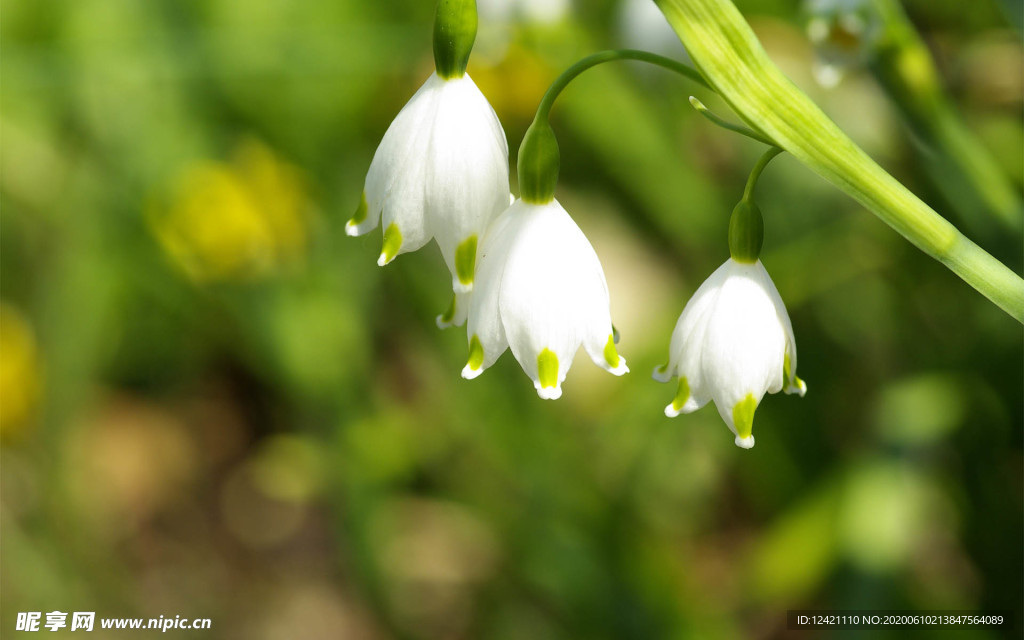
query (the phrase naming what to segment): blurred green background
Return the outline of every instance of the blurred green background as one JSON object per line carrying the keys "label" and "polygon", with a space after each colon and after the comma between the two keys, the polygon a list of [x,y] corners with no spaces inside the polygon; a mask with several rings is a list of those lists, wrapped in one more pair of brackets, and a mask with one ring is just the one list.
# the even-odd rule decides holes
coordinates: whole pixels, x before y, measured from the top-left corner
{"label": "blurred green background", "polygon": [[[543,402],[509,353],[475,382],[459,378],[466,355],[465,330],[437,331],[433,317],[448,305],[450,279],[434,244],[378,269],[379,234],[345,238],[373,152],[390,121],[431,70],[432,1],[6,0],[1,4],[0,317],[2,633],[13,634],[17,611],[96,611],[98,617],[211,617],[213,630],[189,635],[225,638],[463,639],[816,637],[785,629],[787,608],[1012,610],[1019,634],[1024,583],[1022,327],[842,194],[785,155],[771,164],[757,188],[766,226],[764,262],[789,306],[807,397],[768,396],[757,413],[755,449],[739,450],[713,407],[672,421],[661,414],[674,389],[650,379],[688,296],[727,256],[727,219],[761,147],[700,119],[686,102],[692,92],[722,116],[734,117],[711,93],[663,72],[627,63],[595,69],[573,83],[553,110],[563,158],[559,198],[590,238],[605,266],[629,376],[614,379],[581,358],[568,376],[562,401]],[[470,71],[505,125],[512,157],[545,87],[569,62],[599,49],[635,45],[682,57],[683,48],[647,2],[481,0],[481,26]],[[852,67],[833,89],[816,84],[805,6],[782,0],[738,2],[776,63],[881,164],[1015,270],[1021,270],[1022,236],[958,200],[932,162],[943,155],[920,138],[869,71]],[[957,111],[1020,196],[1024,160],[1024,68],[1017,3],[912,1],[904,6],[927,43]],[[927,632],[900,631],[871,637],[930,637]],[[957,637],[1001,637],[992,631],[966,631]]]}

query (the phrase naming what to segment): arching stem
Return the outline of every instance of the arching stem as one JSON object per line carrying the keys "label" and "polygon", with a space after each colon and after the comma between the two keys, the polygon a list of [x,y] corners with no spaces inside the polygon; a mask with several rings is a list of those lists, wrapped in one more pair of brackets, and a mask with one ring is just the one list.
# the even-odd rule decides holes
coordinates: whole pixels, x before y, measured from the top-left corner
{"label": "arching stem", "polygon": [[538,105],[535,121],[542,118],[546,119],[555,100],[571,81],[588,69],[610,61],[623,60],[632,60],[644,62],[675,72],[697,83],[706,88],[713,90],[711,86],[697,70],[681,62],[649,52],[629,49],[603,51],[583,58],[566,69],[551,85]]}
{"label": "arching stem", "polygon": [[761,174],[770,161],[778,155],[782,153],[783,149],[776,147],[771,147],[764,153],[752,169],[745,187],[743,195],[743,200],[748,202],[752,201],[753,190]]}

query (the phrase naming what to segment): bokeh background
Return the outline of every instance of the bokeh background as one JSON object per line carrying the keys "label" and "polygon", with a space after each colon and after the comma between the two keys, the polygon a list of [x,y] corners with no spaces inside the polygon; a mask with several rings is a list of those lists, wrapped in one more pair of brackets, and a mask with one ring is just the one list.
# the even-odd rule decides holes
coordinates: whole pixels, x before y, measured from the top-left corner
{"label": "bokeh background", "polygon": [[[1016,631],[962,633],[971,639],[1019,635],[1024,582],[1021,326],[823,180],[784,155],[769,167],[757,189],[767,228],[763,259],[789,307],[808,396],[768,396],[757,413],[755,449],[740,451],[713,408],[670,421],[661,412],[674,391],[648,375],[665,358],[671,329],[689,295],[727,256],[727,219],[761,147],[702,120],[686,102],[692,92],[723,117],[735,117],[712,94],[672,75],[626,63],[593,70],[571,85],[553,111],[563,157],[559,197],[593,242],[608,275],[615,321],[633,373],[614,379],[580,358],[558,403],[541,401],[509,353],[475,382],[459,378],[467,354],[464,330],[438,331],[433,320],[449,303],[449,276],[434,244],[378,269],[379,234],[351,240],[343,235],[376,145],[393,117],[431,70],[432,3],[419,0],[300,2],[289,0],[5,0],[0,7],[0,211],[0,427],[2,634],[13,634],[17,611],[96,611],[98,616],[212,618],[212,631],[175,632],[217,638],[471,639],[813,637],[785,629],[788,608],[1011,610]],[[1020,227],[978,206],[899,99],[864,60],[864,30],[829,13],[850,2],[738,1],[776,63],[882,165],[1017,272],[1023,263]],[[683,48],[648,2],[481,0],[481,26],[470,72],[500,114],[513,156],[545,86],[570,62],[600,48],[639,46],[682,58]],[[962,130],[982,148],[1019,204],[1024,158],[1024,74],[1019,3],[906,1],[904,8],[930,52]],[[841,57],[818,58],[806,25],[818,14],[825,18]]]}

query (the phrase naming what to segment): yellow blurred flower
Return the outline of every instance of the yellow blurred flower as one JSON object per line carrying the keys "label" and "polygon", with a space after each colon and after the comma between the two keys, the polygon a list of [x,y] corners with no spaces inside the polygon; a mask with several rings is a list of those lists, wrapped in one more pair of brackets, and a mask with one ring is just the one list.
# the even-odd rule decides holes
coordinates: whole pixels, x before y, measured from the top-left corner
{"label": "yellow blurred flower", "polygon": [[250,140],[241,144],[230,163],[199,161],[185,168],[174,187],[168,209],[159,211],[149,217],[154,233],[169,256],[192,278],[198,281],[246,280],[266,276],[302,255],[306,246],[308,227],[308,203],[304,181],[298,169],[276,157],[270,149],[258,141]]}
{"label": "yellow blurred flower", "polygon": [[501,117],[527,121],[532,120],[538,104],[551,82],[558,75],[546,62],[527,49],[517,44],[512,44],[500,62],[491,66],[477,66],[471,63],[470,69],[477,85],[491,103],[494,109]]}
{"label": "yellow blurred flower", "polygon": [[42,386],[41,373],[37,345],[31,326],[21,313],[7,304],[0,303],[0,437],[5,441],[17,435],[27,426],[38,400]]}

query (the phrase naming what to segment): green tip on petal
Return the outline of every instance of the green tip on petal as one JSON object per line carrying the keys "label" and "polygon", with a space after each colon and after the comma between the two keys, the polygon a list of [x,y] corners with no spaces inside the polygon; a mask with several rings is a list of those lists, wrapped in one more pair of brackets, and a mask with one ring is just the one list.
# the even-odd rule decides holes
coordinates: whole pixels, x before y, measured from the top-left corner
{"label": "green tip on petal", "polygon": [[440,316],[439,321],[446,326],[450,325],[454,319],[457,308],[457,296],[453,296],[451,303],[445,312]]}
{"label": "green tip on petal", "polygon": [[806,385],[804,381],[793,374],[790,356],[788,352],[784,355],[784,379],[783,390],[788,394],[796,393],[802,397],[806,392]]}
{"label": "green tip on petal", "polygon": [[757,401],[752,394],[748,394],[744,398],[733,407],[732,415],[738,438],[746,439],[751,437],[754,414],[757,407]]}
{"label": "green tip on petal", "polygon": [[792,386],[784,388],[787,394],[795,394],[802,397],[806,394],[807,388],[805,381],[798,377],[794,377]]}
{"label": "green tip on petal", "polygon": [[616,350],[614,334],[610,334],[606,345],[603,352],[604,358],[607,364],[613,369],[618,368],[620,361],[620,357]]}
{"label": "green tip on petal", "polygon": [[384,232],[382,250],[378,261],[378,265],[383,266],[392,261],[397,255],[401,247],[403,239],[400,231],[396,223],[392,223]]}
{"label": "green tip on petal", "polygon": [[457,246],[455,254],[455,269],[458,280],[462,285],[471,286],[474,281],[475,264],[477,252],[478,239],[476,233],[465,239]]}
{"label": "green tip on petal", "polygon": [[478,337],[475,335],[470,339],[469,354],[467,365],[471,370],[479,370],[483,364],[484,358],[484,353],[482,345]]}
{"label": "green tip on petal", "polygon": [[557,355],[549,349],[545,348],[538,356],[538,378],[542,388],[554,387],[558,387],[558,379],[559,365]]}
{"label": "green tip on petal", "polygon": [[365,190],[361,196],[361,201],[357,209],[348,223],[351,226],[355,226],[360,224],[366,220],[368,213],[368,204],[366,198]]}
{"label": "green tip on petal", "polygon": [[691,392],[686,376],[680,376],[678,382],[677,392],[672,402],[672,408],[677,412],[681,411],[683,407],[690,398]]}
{"label": "green tip on petal", "polygon": [[662,365],[655,367],[652,372],[652,377],[659,382],[666,383],[673,377],[670,372],[671,359],[670,361]]}

